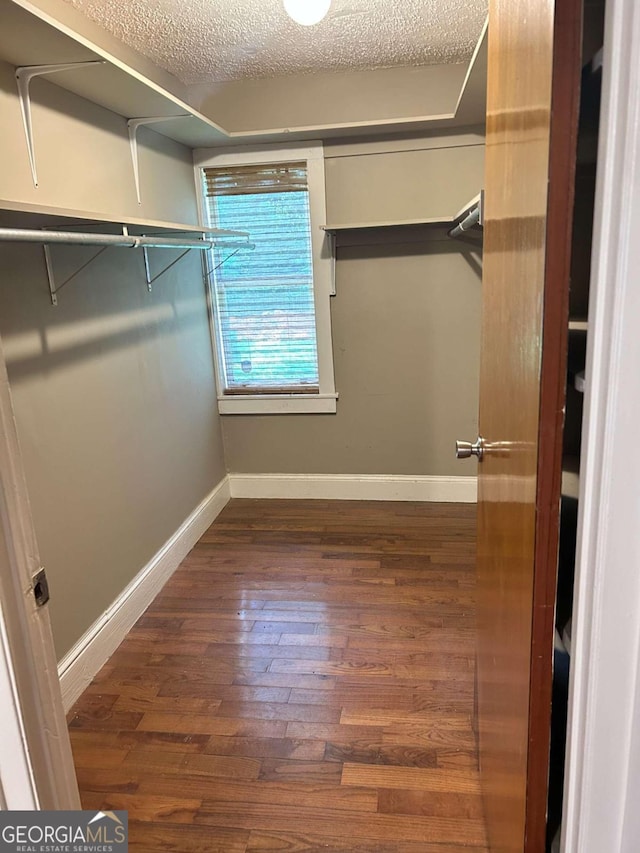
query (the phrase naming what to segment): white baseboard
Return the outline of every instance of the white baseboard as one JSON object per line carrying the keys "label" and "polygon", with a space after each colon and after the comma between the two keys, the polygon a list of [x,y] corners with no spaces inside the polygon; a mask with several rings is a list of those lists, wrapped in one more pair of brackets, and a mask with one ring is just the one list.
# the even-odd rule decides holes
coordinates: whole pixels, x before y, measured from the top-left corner
{"label": "white baseboard", "polygon": [[267,498],[407,501],[446,502],[475,502],[477,498],[477,478],[473,476],[454,477],[440,476],[376,475],[353,475],[245,474],[231,473],[229,477],[232,497],[245,498]]}
{"label": "white baseboard", "polygon": [[143,569],[134,578],[113,603],[89,629],[59,663],[58,668],[65,712],[70,708],[125,637],[128,632],[152,601],[185,557],[212,523],[231,498],[229,478],[225,477],[198,506]]}

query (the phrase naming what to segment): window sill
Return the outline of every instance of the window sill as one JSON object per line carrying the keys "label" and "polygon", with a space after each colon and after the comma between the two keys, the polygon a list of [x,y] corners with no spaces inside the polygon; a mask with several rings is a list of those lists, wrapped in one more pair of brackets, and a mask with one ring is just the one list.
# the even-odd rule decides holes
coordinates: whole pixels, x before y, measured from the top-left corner
{"label": "window sill", "polygon": [[337,413],[337,393],[331,394],[312,394],[237,396],[226,396],[218,397],[218,405],[219,413],[223,415],[278,414],[306,414]]}

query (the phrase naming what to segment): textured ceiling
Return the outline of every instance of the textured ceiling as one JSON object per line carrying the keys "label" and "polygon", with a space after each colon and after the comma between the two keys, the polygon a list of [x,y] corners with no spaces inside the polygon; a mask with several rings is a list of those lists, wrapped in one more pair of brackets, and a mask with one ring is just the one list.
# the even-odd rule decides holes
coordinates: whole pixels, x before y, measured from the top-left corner
{"label": "textured ceiling", "polygon": [[486,15],[487,0],[334,0],[327,18],[315,27],[301,27],[289,19],[280,0],[113,0],[66,0],[124,42],[188,84],[245,78],[276,77],[293,74],[460,62],[470,58]]}

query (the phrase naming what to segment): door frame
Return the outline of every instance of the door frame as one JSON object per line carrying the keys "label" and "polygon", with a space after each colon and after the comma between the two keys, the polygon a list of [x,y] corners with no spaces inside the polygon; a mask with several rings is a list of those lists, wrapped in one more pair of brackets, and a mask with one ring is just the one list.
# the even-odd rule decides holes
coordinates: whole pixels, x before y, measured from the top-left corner
{"label": "door frame", "polygon": [[41,566],[22,458],[19,445],[3,348],[0,339],[0,700],[2,704],[0,719],[4,727],[0,757],[0,787],[4,804],[10,809],[78,809],[80,805],[77,783],[63,706],[52,634],[47,606],[37,606],[32,587],[32,578]]}
{"label": "door frame", "polygon": [[580,100],[583,20],[583,0],[555,0],[548,194],[545,246],[544,303],[537,466],[536,519],[531,637],[529,716],[529,745],[527,761],[527,796],[524,853],[537,853],[545,847],[549,787],[554,630],[560,524],[561,477],[568,349],[569,300]]}
{"label": "door frame", "polygon": [[636,449],[640,411],[640,391],[638,384],[640,309],[640,239],[640,8],[635,0],[607,0],[605,31],[601,125],[597,175],[585,398],[572,646],[563,839],[564,853],[595,853],[637,850],[640,824],[640,639],[640,459]]}

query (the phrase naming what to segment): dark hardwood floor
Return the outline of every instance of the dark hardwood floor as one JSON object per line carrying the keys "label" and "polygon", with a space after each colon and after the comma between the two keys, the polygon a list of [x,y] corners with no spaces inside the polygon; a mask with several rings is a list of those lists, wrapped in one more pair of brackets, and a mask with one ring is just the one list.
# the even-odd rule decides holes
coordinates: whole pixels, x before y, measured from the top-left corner
{"label": "dark hardwood floor", "polygon": [[132,851],[191,853],[311,853],[457,853],[486,850],[473,723],[475,506],[451,504],[235,500],[226,507],[71,711],[69,724],[84,808],[128,809]]}

